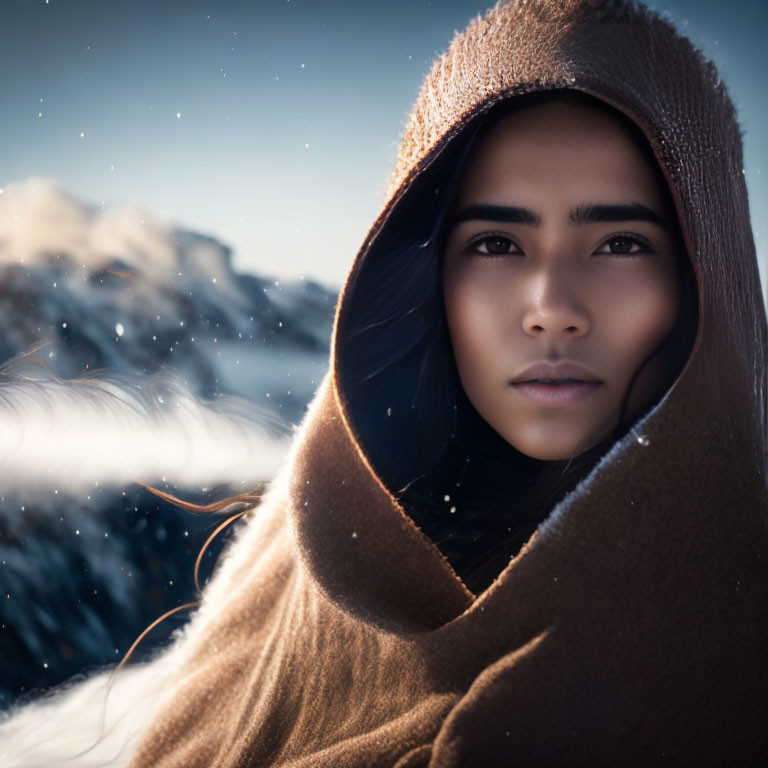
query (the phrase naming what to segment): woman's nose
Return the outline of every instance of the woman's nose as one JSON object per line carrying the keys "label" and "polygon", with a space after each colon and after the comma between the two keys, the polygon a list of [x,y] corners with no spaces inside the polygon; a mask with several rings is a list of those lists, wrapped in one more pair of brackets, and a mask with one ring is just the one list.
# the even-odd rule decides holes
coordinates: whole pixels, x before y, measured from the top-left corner
{"label": "woman's nose", "polygon": [[555,268],[550,267],[530,277],[530,282],[527,289],[526,307],[523,318],[523,329],[526,334],[533,336],[545,336],[553,338],[585,336],[589,331],[591,326],[590,316],[584,304],[579,300],[574,282],[567,274],[562,274]]}

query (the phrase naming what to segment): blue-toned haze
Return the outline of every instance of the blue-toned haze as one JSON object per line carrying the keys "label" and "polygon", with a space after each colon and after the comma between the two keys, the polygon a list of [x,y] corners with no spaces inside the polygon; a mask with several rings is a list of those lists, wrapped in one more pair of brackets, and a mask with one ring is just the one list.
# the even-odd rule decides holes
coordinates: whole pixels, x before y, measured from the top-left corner
{"label": "blue-toned haze", "polygon": [[[331,286],[339,284],[383,201],[402,127],[432,59],[446,47],[454,32],[491,3],[468,0],[396,0],[386,3],[311,2],[307,0],[132,0],[5,0],[0,11],[0,65],[5,74],[0,92],[0,134],[3,140],[0,186],[34,176],[52,178],[77,197],[106,208],[136,202],[163,219],[212,235],[232,247],[236,268],[279,277],[311,276]],[[768,192],[764,170],[768,165],[768,104],[760,74],[768,71],[768,55],[764,40],[768,12],[766,4],[736,0],[728,4],[706,0],[650,0],[715,61],[729,85],[745,131],[747,179],[761,260],[766,258],[764,223]]]}

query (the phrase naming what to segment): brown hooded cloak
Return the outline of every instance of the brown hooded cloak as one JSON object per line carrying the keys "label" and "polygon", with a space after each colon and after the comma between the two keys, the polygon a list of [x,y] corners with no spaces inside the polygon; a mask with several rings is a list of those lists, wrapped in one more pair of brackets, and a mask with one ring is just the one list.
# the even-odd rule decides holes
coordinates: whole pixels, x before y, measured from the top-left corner
{"label": "brown hooded cloak", "polygon": [[[383,766],[444,768],[503,765],[754,765],[768,760],[768,517],[766,508],[765,317],[748,211],[740,133],[731,102],[714,68],[668,24],[640,5],[622,0],[519,0],[496,6],[457,37],[429,73],[406,128],[387,202],[356,257],[338,305],[330,368],[297,435],[289,463],[224,559],[186,633],[171,651],[176,657],[175,683],[134,753],[132,768],[214,766]],[[385,233],[456,136],[497,102],[527,92],[566,88],[593,95],[628,116],[645,134],[669,187],[697,284],[698,330],[688,362],[665,396],[609,450],[580,484],[560,502],[488,589],[472,594],[431,540],[417,527],[373,468],[356,430],[342,384],[346,319],[365,265],[386,258]]]}

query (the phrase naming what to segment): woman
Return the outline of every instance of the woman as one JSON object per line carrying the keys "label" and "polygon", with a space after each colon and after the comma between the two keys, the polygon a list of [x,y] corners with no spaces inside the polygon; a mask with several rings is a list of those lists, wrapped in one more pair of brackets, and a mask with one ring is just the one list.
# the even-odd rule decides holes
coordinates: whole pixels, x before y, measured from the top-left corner
{"label": "woman", "polygon": [[132,753],[131,766],[431,766],[574,764],[753,764],[767,755],[768,539],[765,493],[766,428],[764,398],[766,327],[742,171],[741,140],[733,108],[712,67],[663,20],[632,2],[520,0],[498,5],[457,37],[432,68],[408,123],[387,202],[357,255],[337,308],[330,370],[298,434],[289,463],[226,555],[185,633],[161,660],[165,695]]}
{"label": "woman", "polygon": [[[476,593],[489,585],[565,492],[577,483],[652,399],[660,397],[684,364],[695,329],[693,279],[664,181],[644,137],[631,122],[604,103],[574,91],[551,90],[502,102],[471,126],[457,160],[432,171],[428,193],[410,202],[432,229],[414,238],[411,211],[405,214],[406,224],[391,224],[395,240],[382,249],[385,256],[368,260],[347,303],[347,317],[337,349],[341,390],[347,398],[351,421],[375,471],[418,525],[443,552],[466,585]],[[594,361],[606,378],[586,367]]]}
{"label": "woman", "polygon": [[[133,755],[133,767],[206,765],[450,766],[532,764],[753,764],[768,754],[764,725],[768,716],[768,539],[765,494],[765,318],[748,216],[739,131],[730,101],[714,70],[670,26],[642,7],[626,2],[522,1],[499,5],[457,37],[429,75],[408,123],[388,200],[352,267],[337,309],[331,369],[300,431],[290,464],[223,563],[175,656],[172,687]],[[582,96],[526,96],[522,95],[565,90]]]}

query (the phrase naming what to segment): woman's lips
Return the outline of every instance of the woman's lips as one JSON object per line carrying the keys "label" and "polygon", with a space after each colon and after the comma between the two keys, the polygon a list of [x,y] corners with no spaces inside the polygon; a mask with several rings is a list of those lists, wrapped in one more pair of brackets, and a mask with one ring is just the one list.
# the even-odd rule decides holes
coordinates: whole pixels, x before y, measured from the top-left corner
{"label": "woman's lips", "polygon": [[537,405],[550,407],[567,406],[579,403],[591,396],[604,383],[592,371],[574,361],[566,360],[557,362],[540,361],[526,368],[510,382],[517,392],[529,401]]}
{"label": "woman's lips", "polygon": [[601,381],[566,380],[554,383],[531,380],[531,381],[512,382],[512,385],[519,394],[529,401],[537,405],[550,407],[567,406],[579,403],[591,396],[602,385]]}

